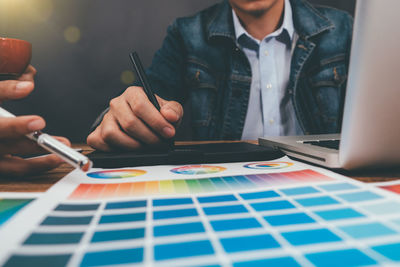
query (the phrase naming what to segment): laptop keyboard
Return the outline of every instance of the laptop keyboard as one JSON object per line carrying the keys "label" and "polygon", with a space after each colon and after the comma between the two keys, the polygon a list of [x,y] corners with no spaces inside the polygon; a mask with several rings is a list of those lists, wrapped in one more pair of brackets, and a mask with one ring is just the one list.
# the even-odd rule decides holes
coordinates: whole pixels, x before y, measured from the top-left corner
{"label": "laptop keyboard", "polygon": [[324,140],[322,141],[305,141],[302,143],[307,144],[314,145],[327,148],[339,150],[340,140]]}

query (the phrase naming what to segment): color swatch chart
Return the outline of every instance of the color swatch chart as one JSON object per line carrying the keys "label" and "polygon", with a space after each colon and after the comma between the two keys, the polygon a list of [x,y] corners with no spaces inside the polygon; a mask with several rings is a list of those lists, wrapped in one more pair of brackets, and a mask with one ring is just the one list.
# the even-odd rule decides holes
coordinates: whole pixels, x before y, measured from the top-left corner
{"label": "color swatch chart", "polygon": [[124,183],[92,184],[80,184],[71,195],[69,199],[76,200],[85,200],[100,199],[146,195],[162,195],[189,194],[204,193],[226,191],[231,191],[264,187],[301,183],[307,183],[333,180],[329,177],[311,170],[300,170],[302,171],[261,174],[214,177],[210,178],[170,180]]}
{"label": "color swatch chart", "polygon": [[0,227],[19,211],[33,200],[34,199],[18,199],[10,198],[4,199],[0,198]]}
{"label": "color swatch chart", "polygon": [[400,264],[400,199],[396,195],[356,182],[333,179],[329,181],[317,181],[312,184],[279,185],[272,188],[239,190],[226,192],[200,193],[189,195],[127,197],[123,200],[103,199],[101,194],[97,200],[69,200],[56,204],[53,210],[43,218],[34,231],[29,234],[18,249],[6,261],[4,266],[92,266],[125,264],[131,266],[315,266],[351,266],[389,264]]}

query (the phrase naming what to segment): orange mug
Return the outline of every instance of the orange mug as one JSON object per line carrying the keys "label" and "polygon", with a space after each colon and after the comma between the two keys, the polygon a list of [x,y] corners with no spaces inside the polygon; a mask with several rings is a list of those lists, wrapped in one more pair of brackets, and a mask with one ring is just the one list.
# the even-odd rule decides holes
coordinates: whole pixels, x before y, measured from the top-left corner
{"label": "orange mug", "polygon": [[29,42],[22,40],[7,38],[0,37],[0,80],[16,79],[23,73],[30,63],[32,54],[32,46]]}

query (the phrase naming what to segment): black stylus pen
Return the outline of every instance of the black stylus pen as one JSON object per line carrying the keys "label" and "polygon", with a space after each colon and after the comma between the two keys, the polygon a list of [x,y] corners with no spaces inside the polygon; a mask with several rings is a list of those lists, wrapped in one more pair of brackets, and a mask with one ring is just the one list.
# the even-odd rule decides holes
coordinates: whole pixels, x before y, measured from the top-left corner
{"label": "black stylus pen", "polygon": [[[133,65],[138,78],[141,83],[143,87],[143,89],[151,103],[155,106],[158,111],[160,111],[160,106],[155,96],[145,73],[143,66],[139,57],[136,51],[130,53],[130,58]],[[175,140],[171,139],[166,142],[169,142],[169,146],[171,149],[174,145],[174,141]]]}
{"label": "black stylus pen", "polygon": [[152,104],[156,107],[159,112],[160,110],[160,106],[153,92],[149,83],[143,67],[140,59],[136,51],[130,53],[130,58],[133,65],[137,74],[138,78],[139,79],[148,98]]}

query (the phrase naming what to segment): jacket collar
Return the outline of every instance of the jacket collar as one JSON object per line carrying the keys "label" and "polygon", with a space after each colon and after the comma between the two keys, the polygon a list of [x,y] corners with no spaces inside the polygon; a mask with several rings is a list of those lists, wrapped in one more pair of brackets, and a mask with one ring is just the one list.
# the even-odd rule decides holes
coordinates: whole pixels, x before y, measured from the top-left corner
{"label": "jacket collar", "polygon": [[[308,39],[325,31],[334,27],[333,23],[305,0],[290,0],[292,7],[293,17],[293,21],[296,32],[300,38]],[[211,39],[215,37],[223,37],[228,38],[235,42],[235,32],[233,24],[232,10],[228,0],[224,0],[219,6],[216,11],[212,16],[208,24],[207,31],[208,39]]]}

